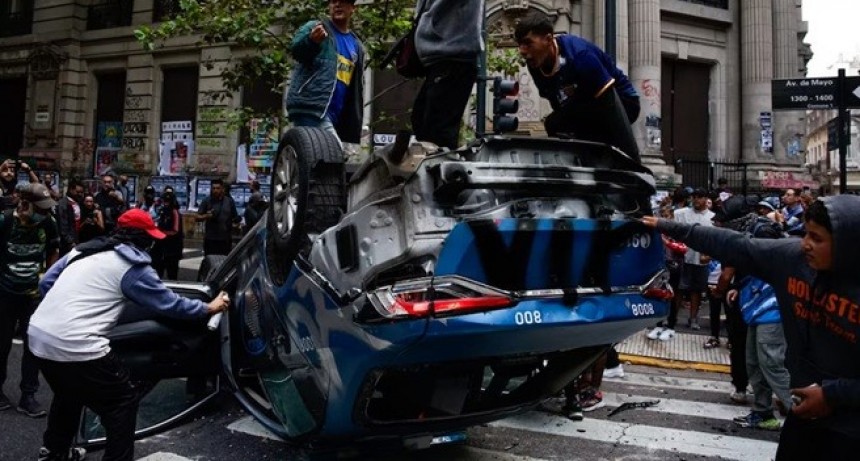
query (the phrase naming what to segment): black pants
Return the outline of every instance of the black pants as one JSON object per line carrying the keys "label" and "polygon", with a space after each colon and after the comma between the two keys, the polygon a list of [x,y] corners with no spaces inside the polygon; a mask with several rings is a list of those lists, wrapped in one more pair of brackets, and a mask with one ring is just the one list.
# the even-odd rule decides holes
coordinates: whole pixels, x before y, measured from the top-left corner
{"label": "black pants", "polygon": [[39,389],[38,372],[38,365],[35,358],[29,350],[28,345],[28,338],[26,332],[28,328],[30,319],[38,304],[38,299],[31,296],[17,294],[0,291],[0,390],[5,382],[7,375],[8,357],[11,351],[12,342],[16,329],[17,324],[23,333],[24,344],[21,365],[21,372],[20,389],[23,394],[35,394]]}
{"label": "black pants", "polygon": [[710,333],[712,338],[720,338],[721,323],[720,316],[723,309],[724,299],[712,295],[709,289],[708,296],[710,324]]}
{"label": "black pants", "polygon": [[640,162],[640,153],[630,125],[638,118],[641,108],[638,98],[628,98],[622,99],[613,88],[599,97],[576,103],[572,102],[552,112],[544,121],[544,126],[549,136],[556,137],[563,136],[613,145],[635,160]]}
{"label": "black pants", "polygon": [[458,148],[459,130],[466,106],[477,76],[476,62],[459,62],[443,61],[427,66],[427,75],[413,105],[411,121],[414,134],[419,141],[429,141],[439,146],[454,149]]}
{"label": "black pants", "polygon": [[139,400],[138,392],[129,381],[129,372],[119,359],[111,353],[100,359],[83,362],[58,362],[42,359],[38,359],[44,375],[54,394],[49,414],[47,428],[43,437],[43,445],[54,453],[66,453],[70,448],[80,420],[82,410],[85,405],[98,415],[106,431],[107,440],[102,461],[133,460],[135,426]]}
{"label": "black pants", "polygon": [[230,252],[232,244],[231,240],[224,240],[204,239],[204,256],[215,255],[226,255]]}
{"label": "black pants", "polygon": [[725,303],[725,309],[727,321],[727,334],[730,345],[731,343],[730,358],[730,371],[733,384],[737,392],[745,392],[749,382],[746,366],[746,348],[747,326],[743,320],[739,306],[735,303]]}
{"label": "black pants", "polygon": [[172,256],[162,256],[161,259],[157,261],[153,259],[152,265],[159,277],[163,279],[166,272],[167,279],[172,280],[178,280],[179,258]]}
{"label": "black pants", "polygon": [[790,412],[781,430],[778,448],[776,455],[776,461],[821,461],[857,459],[857,449],[860,444],[860,438],[852,438],[848,436],[823,427],[815,421],[800,419]]}

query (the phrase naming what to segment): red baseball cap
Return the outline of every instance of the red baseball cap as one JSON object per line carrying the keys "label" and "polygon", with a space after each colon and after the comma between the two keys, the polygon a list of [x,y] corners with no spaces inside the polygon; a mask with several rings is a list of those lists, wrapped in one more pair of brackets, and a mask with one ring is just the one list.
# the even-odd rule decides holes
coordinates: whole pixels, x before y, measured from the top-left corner
{"label": "red baseball cap", "polygon": [[165,238],[167,235],[157,228],[149,213],[140,209],[131,209],[122,214],[117,221],[117,227],[138,229],[146,231],[148,235],[158,240]]}

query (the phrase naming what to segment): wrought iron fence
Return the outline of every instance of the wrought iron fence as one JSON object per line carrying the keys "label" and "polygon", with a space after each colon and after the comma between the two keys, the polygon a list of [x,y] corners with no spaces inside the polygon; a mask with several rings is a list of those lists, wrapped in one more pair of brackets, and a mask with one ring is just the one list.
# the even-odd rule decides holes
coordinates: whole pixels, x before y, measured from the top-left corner
{"label": "wrought iron fence", "polygon": [[0,16],[0,37],[9,37],[30,34],[32,30],[33,14],[32,3],[26,2],[29,6],[25,6],[22,10],[16,12],[12,12],[4,16]]}
{"label": "wrought iron fence", "polygon": [[675,164],[676,173],[683,175],[683,184],[696,188],[717,189],[720,178],[724,178],[727,182],[727,186],[736,193],[746,194],[750,191],[747,164],[739,162],[715,162],[709,161],[676,159]]}
{"label": "wrought iron fence", "polygon": [[87,26],[87,30],[95,30],[127,26],[131,25],[132,14],[133,10],[133,0],[107,0],[88,7]]}

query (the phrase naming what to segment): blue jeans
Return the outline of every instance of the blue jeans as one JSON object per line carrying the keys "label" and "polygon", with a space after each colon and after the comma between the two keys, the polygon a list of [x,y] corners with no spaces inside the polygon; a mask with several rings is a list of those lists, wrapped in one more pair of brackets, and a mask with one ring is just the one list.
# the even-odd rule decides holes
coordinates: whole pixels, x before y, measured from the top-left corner
{"label": "blue jeans", "polygon": [[298,114],[290,117],[290,120],[295,127],[314,127],[319,128],[333,135],[338,141],[341,148],[343,147],[342,143],[334,126],[330,119],[326,116],[321,119],[307,114]]}

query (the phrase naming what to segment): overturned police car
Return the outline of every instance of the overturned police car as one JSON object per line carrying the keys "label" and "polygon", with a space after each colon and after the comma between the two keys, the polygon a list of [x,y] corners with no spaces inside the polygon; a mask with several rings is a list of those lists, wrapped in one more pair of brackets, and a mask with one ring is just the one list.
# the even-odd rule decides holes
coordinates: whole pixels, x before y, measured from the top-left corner
{"label": "overturned police car", "polygon": [[[201,283],[172,283],[177,293],[204,298],[226,289],[234,304],[214,333],[202,326],[157,319],[137,319],[118,326],[111,343],[140,379],[154,381],[181,376],[217,392],[218,375],[245,409],[271,431],[289,442],[323,444],[387,439],[420,446],[452,432],[528,410],[557,393],[611,346],[667,315],[670,291],[660,236],[632,219],[650,212],[649,197],[655,193],[651,172],[612,146],[572,140],[491,136],[452,152],[402,138],[378,151],[347,180],[338,141],[318,129],[296,128],[286,133],[278,149],[269,214],[225,257],[207,257],[201,268]],[[140,436],[167,426],[170,420],[141,426]],[[175,411],[174,418],[193,410],[197,404]]]}

